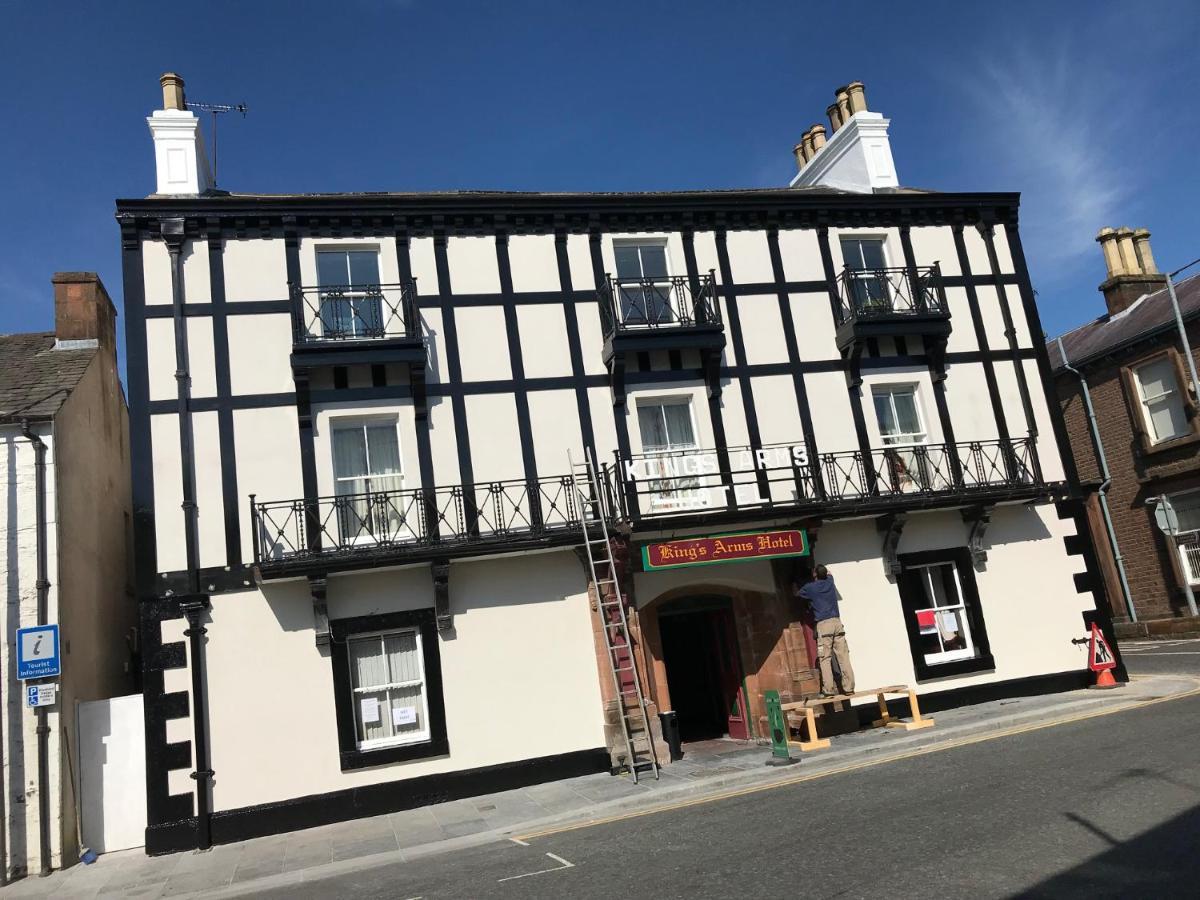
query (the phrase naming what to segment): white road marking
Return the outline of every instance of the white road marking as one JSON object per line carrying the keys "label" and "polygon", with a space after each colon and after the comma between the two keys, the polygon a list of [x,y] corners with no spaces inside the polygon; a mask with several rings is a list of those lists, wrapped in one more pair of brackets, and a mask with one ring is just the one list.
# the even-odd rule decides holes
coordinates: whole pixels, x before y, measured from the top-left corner
{"label": "white road marking", "polygon": [[540,870],[536,871],[498,879],[498,883],[559,871],[575,867],[574,864],[553,853],[548,852],[544,855],[561,864],[554,868]]}
{"label": "white road marking", "polygon": [[518,845],[527,847],[530,846],[529,843],[514,837],[510,837],[509,840]]}
{"label": "white road marking", "polygon": [[1165,651],[1163,652],[1143,652],[1138,654],[1139,657],[1146,656],[1163,656],[1186,655],[1200,655],[1200,651]]}

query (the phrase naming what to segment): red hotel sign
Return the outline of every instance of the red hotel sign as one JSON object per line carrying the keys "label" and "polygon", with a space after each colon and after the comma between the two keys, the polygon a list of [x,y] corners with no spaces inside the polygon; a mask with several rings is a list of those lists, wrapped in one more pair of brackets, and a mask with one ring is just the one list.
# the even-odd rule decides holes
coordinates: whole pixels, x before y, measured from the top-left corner
{"label": "red hotel sign", "polygon": [[772,558],[805,556],[810,553],[806,534],[802,529],[730,534],[647,544],[642,548],[643,568],[648,571]]}

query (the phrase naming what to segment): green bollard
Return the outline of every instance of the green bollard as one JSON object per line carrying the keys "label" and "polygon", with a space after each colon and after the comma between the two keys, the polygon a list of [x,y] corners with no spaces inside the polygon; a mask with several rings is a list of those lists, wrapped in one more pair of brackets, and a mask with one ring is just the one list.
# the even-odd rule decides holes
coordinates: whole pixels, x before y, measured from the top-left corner
{"label": "green bollard", "polygon": [[786,720],[781,705],[779,692],[773,691],[766,691],[764,695],[772,747],[772,757],[767,761],[767,765],[789,765],[800,761],[790,756],[788,741],[788,730]]}

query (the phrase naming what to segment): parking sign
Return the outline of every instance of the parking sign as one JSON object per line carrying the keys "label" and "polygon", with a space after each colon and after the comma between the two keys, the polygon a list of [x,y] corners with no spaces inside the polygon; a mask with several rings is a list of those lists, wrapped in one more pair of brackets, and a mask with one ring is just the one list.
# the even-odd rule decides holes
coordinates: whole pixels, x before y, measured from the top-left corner
{"label": "parking sign", "polygon": [[59,649],[59,625],[50,624],[17,629],[17,676],[19,680],[54,677],[59,676],[61,671]]}

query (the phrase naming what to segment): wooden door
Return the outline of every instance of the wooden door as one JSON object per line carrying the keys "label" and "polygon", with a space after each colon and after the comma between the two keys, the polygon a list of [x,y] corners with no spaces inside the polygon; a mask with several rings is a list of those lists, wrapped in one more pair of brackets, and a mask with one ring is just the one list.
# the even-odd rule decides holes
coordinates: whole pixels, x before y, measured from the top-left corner
{"label": "wooden door", "polygon": [[711,616],[714,658],[717,664],[722,706],[726,716],[727,732],[730,737],[737,740],[749,740],[748,712],[742,675],[742,668],[732,612],[727,609],[715,610]]}

